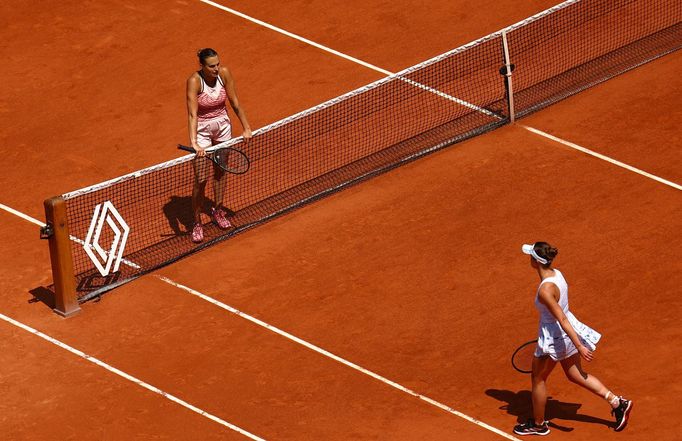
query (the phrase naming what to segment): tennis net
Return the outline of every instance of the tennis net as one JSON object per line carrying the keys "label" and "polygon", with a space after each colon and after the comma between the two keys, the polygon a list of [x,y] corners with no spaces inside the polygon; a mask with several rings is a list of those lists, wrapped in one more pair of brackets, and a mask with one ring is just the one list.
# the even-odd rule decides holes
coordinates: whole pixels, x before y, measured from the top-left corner
{"label": "tennis net", "polygon": [[[682,3],[678,0],[569,0],[512,26],[258,130],[247,144],[240,137],[225,144],[243,150],[251,160],[251,169],[245,175],[228,175],[224,204],[229,210],[234,229],[220,230],[205,217],[205,241],[196,245],[189,240],[193,222],[191,195],[194,178],[192,154],[176,159],[46,201],[46,207],[64,204],[65,228],[60,251],[51,251],[54,271],[59,260],[68,286],[73,279],[73,289],[76,302],[84,302],[112,288],[321,197],[449,145],[489,131],[679,48],[682,43]],[[213,195],[210,178],[205,196]],[[48,211],[48,220],[58,223]]]}

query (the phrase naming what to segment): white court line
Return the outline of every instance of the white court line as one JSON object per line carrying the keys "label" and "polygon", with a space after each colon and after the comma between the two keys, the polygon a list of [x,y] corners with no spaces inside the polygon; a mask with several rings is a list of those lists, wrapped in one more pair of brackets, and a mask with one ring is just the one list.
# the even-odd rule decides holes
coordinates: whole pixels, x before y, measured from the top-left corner
{"label": "white court line", "polygon": [[[45,223],[29,216],[10,207],[1,203],[0,204],[0,209],[4,210],[21,218],[42,227],[46,225]],[[131,267],[138,269],[140,268],[140,266],[126,259],[122,259],[122,262]],[[84,246],[86,242],[70,234],[70,240]],[[94,245],[89,245],[89,248],[94,248]],[[109,253],[105,251],[105,253]]]}
{"label": "white court line", "polygon": [[41,227],[45,226],[46,225],[42,222],[30,216],[16,210],[8,206],[1,203],[0,204],[0,209],[4,210],[21,218],[37,225]]}
{"label": "white court line", "polygon": [[[296,337],[207,296],[164,277],[158,276],[162,280],[197,296],[218,306],[309,348],[413,396],[498,434],[508,439],[519,440],[510,435],[434,400],[418,393],[377,374]],[[187,408],[253,439],[261,439],[229,423],[133,377],[103,362],[4,315],[0,313],[0,318],[59,346],[93,363],[98,365]],[[386,75],[391,75],[391,72],[319,44],[307,39],[208,0],[201,0],[202,2],[238,16],[275,31],[330,53]],[[679,185],[633,167],[533,128],[521,125],[521,127],[534,133],[619,166],[677,189],[682,189]],[[39,226],[45,224],[0,203],[0,208],[5,210]],[[454,98],[436,90],[432,91],[447,99]],[[418,88],[423,86],[415,83]]]}
{"label": "white court line", "polygon": [[[369,63],[325,46],[240,12],[209,0],[199,0],[202,2],[274,31],[282,34],[317,48],[386,75],[393,75],[393,73]],[[609,157],[602,155],[570,142],[525,125],[519,126],[535,134],[565,145],[605,161],[677,189],[682,189],[680,185],[623,163]],[[462,100],[413,81],[408,79],[399,78],[422,89],[431,91],[437,95],[465,106],[482,112],[489,116],[497,117],[498,116],[489,111]]]}
{"label": "white court line", "polygon": [[169,284],[185,291],[214,305],[275,333],[320,354],[336,361],[410,395],[466,420],[510,440],[520,441],[513,436],[483,422],[467,415],[437,401],[416,392],[374,372],[360,366],[330,352],[267,323],[202,293],[179,283],[173,281],[163,276],[157,275],[156,277]]}
{"label": "white court line", "polygon": [[[418,393],[401,385],[310,343],[208,296],[165,277],[157,275],[159,279],[171,285],[187,292],[284,337],[380,381],[388,385],[479,426],[510,440],[521,441],[511,435],[428,397]],[[248,437],[255,440],[262,439],[244,430],[167,393],[105,363],[32,328],[6,316],[0,312],[0,318],[16,326],[44,339],[143,387],[219,423]],[[0,207],[30,222],[43,226],[44,223],[4,205],[0,204]]]}
{"label": "white court line", "polygon": [[393,73],[361,60],[345,54],[320,44],[288,31],[252,17],[235,10],[209,0],[199,0],[204,3],[232,14],[279,33],[335,55],[361,65],[368,68],[386,75],[390,75]]}
{"label": "white court line", "polygon": [[529,131],[574,149],[595,157],[635,173],[659,182],[674,188],[678,190],[682,190],[682,186],[671,181],[662,178],[629,165],[576,144],[562,139],[547,133],[531,127],[523,125],[519,126]]}
{"label": "white court line", "polygon": [[[284,331],[195,290],[173,281],[163,276],[157,275],[159,279],[173,286],[183,290],[204,300],[295,342],[378,380],[382,382],[450,413],[482,427],[510,440],[520,441],[518,439],[500,430],[481,421],[460,412],[444,404],[416,392],[377,374]],[[257,440],[261,439],[229,423],[156,388],[109,365],[38,331],[28,326],[14,320],[0,313],[0,318],[10,323],[36,335],[137,384],[163,396],[187,408],[251,438]],[[44,223],[0,203],[0,207],[30,222],[43,226]]]}
{"label": "white court line", "polygon": [[[388,76],[395,75],[394,73],[359,59],[330,48],[260,20],[209,0],[200,0],[202,2],[245,19],[246,20],[267,28],[279,33],[317,48],[370,69]],[[452,96],[410,79],[399,76],[398,79],[419,88],[430,92],[441,97],[485,114],[490,117],[499,118],[499,116],[485,109],[463,100]]]}
{"label": "white court line", "polygon": [[33,328],[9,317],[0,312],[0,319],[43,339],[86,360],[142,387],[190,410],[217,423],[241,434],[251,439],[261,441],[265,440],[243,429],[203,410],[191,404],[137,378],[122,371],[102,361],[68,345]]}
{"label": "white court line", "polygon": [[[241,428],[184,401],[126,373],[59,341],[31,327],[0,313],[0,319],[31,333],[70,352],[112,372],[136,384],[162,396],[186,408],[254,440],[265,440],[248,432]],[[5,205],[0,202],[0,208],[27,221],[42,227],[45,223]],[[76,239],[72,235],[72,240]]]}

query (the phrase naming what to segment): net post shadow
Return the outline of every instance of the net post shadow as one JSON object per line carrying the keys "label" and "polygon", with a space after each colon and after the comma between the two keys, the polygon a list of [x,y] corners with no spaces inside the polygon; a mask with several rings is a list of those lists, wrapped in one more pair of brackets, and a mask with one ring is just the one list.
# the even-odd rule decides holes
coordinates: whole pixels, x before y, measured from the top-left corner
{"label": "net post shadow", "polygon": [[32,297],[28,300],[28,303],[42,303],[46,306],[52,310],[56,307],[55,296],[54,290],[44,286],[39,286],[28,291]]}

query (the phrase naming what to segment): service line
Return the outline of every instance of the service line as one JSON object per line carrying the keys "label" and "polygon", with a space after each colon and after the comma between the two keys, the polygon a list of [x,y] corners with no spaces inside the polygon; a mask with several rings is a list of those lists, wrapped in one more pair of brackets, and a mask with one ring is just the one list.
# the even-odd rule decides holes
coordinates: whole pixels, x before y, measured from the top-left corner
{"label": "service line", "polygon": [[362,367],[356,364],[315,345],[263,321],[196,290],[176,282],[164,276],[156,275],[159,279],[169,284],[227,311],[279,335],[322,355],[338,362],[355,370],[373,378],[385,384],[408,394],[430,404],[479,426],[507,439],[512,440],[519,441],[517,438],[503,431],[454,409],[453,408],[401,385],[368,369]]}

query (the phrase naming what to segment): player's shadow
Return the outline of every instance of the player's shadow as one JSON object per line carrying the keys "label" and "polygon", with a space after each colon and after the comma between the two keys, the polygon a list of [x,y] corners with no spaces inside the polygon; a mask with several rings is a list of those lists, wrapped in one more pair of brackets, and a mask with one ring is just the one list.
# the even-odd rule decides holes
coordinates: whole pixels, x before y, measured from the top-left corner
{"label": "player's shadow", "polygon": [[[173,232],[173,234],[162,236],[178,236],[189,235],[194,225],[194,216],[192,206],[192,196],[171,196],[169,201],[163,207],[163,211],[169,225]],[[213,200],[208,198],[204,198],[201,210],[201,212],[207,216],[210,214],[210,209],[214,204]],[[232,210],[226,209],[228,217],[235,214]]]}
{"label": "player's shadow", "polygon": [[171,196],[169,201],[163,206],[163,211],[170,227],[176,236],[189,234],[192,229],[194,221],[192,207],[192,200],[191,196]]}
{"label": "player's shadow", "polygon": [[[558,430],[568,432],[572,431],[573,427],[566,427],[557,423],[556,420],[567,421],[576,421],[595,424],[600,424],[609,427],[614,427],[613,421],[578,413],[582,405],[578,403],[572,403],[559,401],[548,397],[545,413],[545,417],[549,422],[550,426]],[[532,417],[532,409],[531,392],[527,390],[523,390],[518,392],[513,392],[508,390],[488,389],[485,394],[503,403],[505,403],[499,409],[506,410],[508,414],[518,417],[516,422],[523,423]]]}

